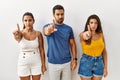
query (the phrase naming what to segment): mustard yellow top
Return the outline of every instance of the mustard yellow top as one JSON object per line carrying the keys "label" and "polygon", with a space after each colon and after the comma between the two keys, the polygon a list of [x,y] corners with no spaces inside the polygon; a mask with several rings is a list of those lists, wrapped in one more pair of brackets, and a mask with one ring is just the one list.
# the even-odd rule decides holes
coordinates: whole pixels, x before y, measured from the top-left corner
{"label": "mustard yellow top", "polygon": [[104,47],[104,43],[103,38],[101,33],[99,39],[95,40],[92,40],[91,38],[91,44],[87,45],[89,44],[87,44],[83,41],[81,42],[82,48],[83,53],[94,57],[99,56],[102,54]]}

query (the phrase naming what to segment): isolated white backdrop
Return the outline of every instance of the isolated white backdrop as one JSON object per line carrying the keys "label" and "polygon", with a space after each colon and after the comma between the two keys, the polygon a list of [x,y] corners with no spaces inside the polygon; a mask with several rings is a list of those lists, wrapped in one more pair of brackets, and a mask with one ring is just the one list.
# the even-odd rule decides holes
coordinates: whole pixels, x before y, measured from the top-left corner
{"label": "isolated white backdrop", "polygon": [[[86,20],[90,14],[97,14],[100,18],[102,23],[106,44],[108,55],[108,74],[107,78],[104,79],[107,80],[117,80],[119,79],[120,65],[119,60],[120,62],[120,48],[120,23],[120,1],[118,0],[0,0],[0,80],[17,80],[19,79],[17,75],[17,59],[19,52],[19,46],[15,40],[14,39],[12,33],[13,30],[17,27],[16,24],[19,23],[21,30],[22,28],[22,15],[26,12],[28,11],[33,13],[34,16],[36,21],[35,20],[34,28],[41,31],[42,32],[43,25],[44,25],[49,22],[52,22],[53,17],[52,16],[52,7],[57,4],[60,4],[64,6],[65,10],[65,19],[64,23],[71,25],[74,31],[76,43],[77,45],[77,50],[78,58],[80,59],[82,53],[81,51],[81,47],[79,41],[79,34],[82,30],[83,31]],[[79,76],[77,73],[78,66],[77,69],[76,70],[72,72],[72,80],[80,80]],[[42,80],[49,80],[48,73],[48,71],[47,70],[44,76],[42,76]],[[47,46],[46,39],[44,36],[45,48],[45,52],[47,52]],[[79,65],[79,59],[78,61],[78,65]]]}

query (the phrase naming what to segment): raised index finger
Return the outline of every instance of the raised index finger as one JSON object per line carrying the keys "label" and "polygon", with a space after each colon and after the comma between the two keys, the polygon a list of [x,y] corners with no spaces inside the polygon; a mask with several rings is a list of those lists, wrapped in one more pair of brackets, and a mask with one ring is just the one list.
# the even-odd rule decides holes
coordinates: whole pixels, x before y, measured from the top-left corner
{"label": "raised index finger", "polygon": [[53,24],[55,27],[55,20],[53,18]]}
{"label": "raised index finger", "polygon": [[17,26],[19,32],[20,30],[20,28],[18,23]]}
{"label": "raised index finger", "polygon": [[90,27],[91,26],[87,25],[88,31],[92,31],[90,29]]}
{"label": "raised index finger", "polygon": [[53,21],[54,31],[58,31],[57,30],[55,27],[55,20],[53,18]]}

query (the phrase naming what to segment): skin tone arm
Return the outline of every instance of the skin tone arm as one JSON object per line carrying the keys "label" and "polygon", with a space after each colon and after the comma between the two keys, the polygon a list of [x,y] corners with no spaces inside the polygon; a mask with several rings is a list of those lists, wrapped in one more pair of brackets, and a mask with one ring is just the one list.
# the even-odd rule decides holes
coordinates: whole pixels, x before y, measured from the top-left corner
{"label": "skin tone arm", "polygon": [[71,69],[74,70],[77,66],[77,60],[74,59],[77,58],[77,53],[75,41],[74,39],[70,39],[70,43],[72,55],[73,61],[72,59],[71,65]]}
{"label": "skin tone arm", "polygon": [[[105,47],[102,54],[103,58],[104,66],[104,77],[106,77],[108,73],[107,70],[107,54],[106,45]],[[104,45],[105,43],[104,37],[103,36]]]}
{"label": "skin tone arm", "polygon": [[41,32],[38,31],[38,35],[39,43],[39,49],[41,58],[42,64],[42,69],[43,75],[46,70],[45,59],[45,57],[44,46],[43,42],[44,44],[43,40],[43,37],[41,33]]}
{"label": "skin tone arm", "polygon": [[19,24],[17,24],[17,30],[14,31],[13,34],[16,41],[20,42],[20,41],[22,38],[22,32],[20,30]]}

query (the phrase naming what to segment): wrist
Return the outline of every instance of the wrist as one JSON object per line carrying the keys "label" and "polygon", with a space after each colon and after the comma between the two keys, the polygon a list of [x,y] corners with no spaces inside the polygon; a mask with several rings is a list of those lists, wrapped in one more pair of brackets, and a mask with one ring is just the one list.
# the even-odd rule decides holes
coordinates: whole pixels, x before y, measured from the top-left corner
{"label": "wrist", "polygon": [[42,64],[42,66],[47,66],[44,64]]}
{"label": "wrist", "polygon": [[78,59],[77,58],[73,58],[73,60],[77,61]]}

